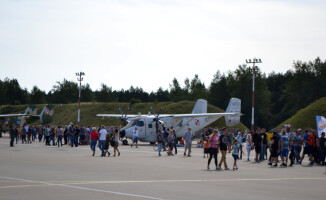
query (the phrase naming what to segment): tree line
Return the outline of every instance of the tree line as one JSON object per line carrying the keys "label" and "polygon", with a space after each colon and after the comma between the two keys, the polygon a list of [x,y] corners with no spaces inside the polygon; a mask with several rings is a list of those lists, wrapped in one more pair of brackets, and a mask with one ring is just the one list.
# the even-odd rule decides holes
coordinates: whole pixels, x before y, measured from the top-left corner
{"label": "tree line", "polygon": [[[130,102],[131,104],[141,102],[175,102],[183,100],[188,100],[193,101],[199,98],[207,99],[210,104],[226,109],[230,98],[235,97],[242,99],[242,112],[244,115],[241,120],[246,126],[250,127],[251,118],[252,84],[252,67],[245,65],[240,65],[236,70],[225,73],[221,73],[217,71],[209,86],[206,86],[196,74],[193,79],[185,79],[182,86],[175,77],[167,90],[160,87],[157,91],[147,92],[140,87],[134,87],[132,86],[128,89],[114,90],[103,82],[100,89],[93,91],[89,84],[82,85],[81,90],[81,102]],[[294,114],[300,109],[305,107],[314,101],[322,97],[326,96],[326,61],[321,61],[319,57],[312,61],[306,62],[296,61],[293,65],[293,69],[289,70],[285,73],[278,73],[274,72],[267,75],[258,68],[256,69],[255,90],[255,125],[262,127],[271,128],[276,126]],[[42,104],[46,103],[59,104],[76,103],[78,98],[78,86],[77,82],[69,81],[65,79],[61,82],[58,81],[48,93],[35,86],[29,91],[21,87],[16,79],[9,79],[0,80],[0,105],[9,104],[13,105],[24,104]]]}

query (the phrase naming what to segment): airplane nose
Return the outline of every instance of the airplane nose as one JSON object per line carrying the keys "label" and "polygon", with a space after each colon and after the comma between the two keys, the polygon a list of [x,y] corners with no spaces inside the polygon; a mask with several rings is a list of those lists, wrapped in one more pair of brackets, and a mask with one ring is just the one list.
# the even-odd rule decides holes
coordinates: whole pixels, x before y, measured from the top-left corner
{"label": "airplane nose", "polygon": [[123,130],[118,133],[120,133],[120,137],[125,137],[126,133],[126,132],[127,131]]}

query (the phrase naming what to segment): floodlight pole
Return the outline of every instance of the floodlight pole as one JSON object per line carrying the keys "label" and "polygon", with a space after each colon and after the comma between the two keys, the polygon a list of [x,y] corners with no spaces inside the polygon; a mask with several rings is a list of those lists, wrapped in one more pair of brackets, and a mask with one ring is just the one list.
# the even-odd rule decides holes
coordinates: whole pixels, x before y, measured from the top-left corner
{"label": "floodlight pole", "polygon": [[253,75],[252,82],[253,80],[252,87],[252,112],[251,127],[251,131],[254,131],[254,105],[255,89],[255,72],[257,68],[255,65],[256,63],[260,63],[262,62],[261,59],[258,59],[254,58],[252,62],[251,59],[247,60],[246,61],[247,64],[253,64]]}
{"label": "floodlight pole", "polygon": [[80,106],[81,90],[81,81],[83,81],[82,75],[83,76],[86,74],[83,72],[78,72],[77,71],[76,76],[80,78],[77,78],[77,79],[79,82],[79,91],[78,106],[78,120],[77,122],[79,126],[80,123]]}

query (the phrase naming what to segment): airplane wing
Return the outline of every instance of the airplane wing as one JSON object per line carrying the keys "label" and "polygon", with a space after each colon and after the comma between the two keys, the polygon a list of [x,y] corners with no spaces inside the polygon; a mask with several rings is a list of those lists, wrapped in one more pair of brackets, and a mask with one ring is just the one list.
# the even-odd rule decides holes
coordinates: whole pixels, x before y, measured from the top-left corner
{"label": "airplane wing", "polygon": [[4,115],[0,115],[0,117],[17,117],[28,116],[30,115],[24,114],[2,114]]}
{"label": "airplane wing", "polygon": [[[110,117],[123,118],[121,114],[98,114],[95,116],[100,117]],[[129,115],[125,118],[128,120],[128,119],[132,119],[134,120],[146,118],[146,115]]]}
{"label": "airplane wing", "polygon": [[164,115],[160,115],[160,118],[166,117],[183,118],[188,118],[203,117],[220,116],[239,116],[243,114],[239,113],[198,113],[196,114],[178,114]]}

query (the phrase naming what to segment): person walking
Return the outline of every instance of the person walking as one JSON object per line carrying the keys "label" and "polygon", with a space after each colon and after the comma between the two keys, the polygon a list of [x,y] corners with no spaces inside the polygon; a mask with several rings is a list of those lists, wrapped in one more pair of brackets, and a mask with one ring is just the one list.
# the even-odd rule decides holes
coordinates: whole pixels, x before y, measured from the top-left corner
{"label": "person walking", "polygon": [[54,126],[52,126],[49,132],[49,137],[50,141],[49,142],[49,146],[51,143],[52,140],[52,145],[55,146],[56,145],[55,142],[55,130]]}
{"label": "person walking", "polygon": [[57,143],[59,148],[60,144],[59,146],[60,143],[62,148],[63,143],[62,145],[63,134],[64,134],[62,129],[61,126],[58,126],[57,131]]}
{"label": "person walking", "polygon": [[294,160],[296,161],[296,164],[299,164],[300,160],[300,156],[302,149],[302,142],[301,133],[301,129],[298,129],[295,134],[294,138],[293,139],[294,156]]}
{"label": "person walking", "polygon": [[262,137],[261,146],[260,156],[259,160],[261,161],[265,160],[265,154],[266,156],[266,160],[267,158],[267,145],[268,141],[267,137],[266,130],[265,128],[262,128],[261,133],[261,139]]}
{"label": "person walking", "polygon": [[233,170],[237,170],[238,169],[237,162],[238,158],[239,160],[239,154],[240,146],[238,140],[234,140],[234,143],[231,148],[232,153],[232,157],[234,158]]}
{"label": "person walking", "polygon": [[252,137],[254,146],[255,148],[255,160],[257,163],[260,162],[259,157],[261,151],[261,147],[262,141],[261,132],[260,128],[257,128],[256,132],[254,133]]}
{"label": "person walking", "polygon": [[93,127],[92,131],[90,133],[90,141],[91,139],[90,143],[90,147],[93,153],[92,156],[96,155],[95,154],[97,142],[99,138],[99,133],[97,132],[95,127]]}
{"label": "person walking", "polygon": [[313,152],[314,137],[311,132],[308,131],[310,130],[306,130],[304,136],[303,135],[304,146],[304,150],[300,161],[299,164],[301,164],[305,157],[305,153],[306,154],[309,156],[309,160],[310,162],[308,166],[313,166],[314,163]]}
{"label": "person walking", "polygon": [[286,134],[286,132],[284,128],[281,133],[282,134],[281,141],[281,150],[280,154],[282,162],[283,163],[279,166],[287,167],[288,160],[289,144],[289,138]]}
{"label": "person walking", "polygon": [[246,143],[247,157],[247,161],[250,161],[250,153],[252,149],[253,145],[252,147],[252,141],[251,134],[248,134],[246,139]]}
{"label": "person walking", "polygon": [[224,126],[224,128],[222,128],[222,133],[219,138],[219,145],[221,153],[221,159],[219,165],[220,169],[223,162],[224,164],[225,170],[229,170],[229,169],[226,162],[226,154],[228,149],[227,144],[228,146],[228,139],[226,133],[227,135],[227,130]]}
{"label": "person walking", "polygon": [[45,133],[46,145],[50,146],[50,132],[49,134],[50,130],[49,126],[48,125],[45,129]]}
{"label": "person walking", "polygon": [[16,144],[18,144],[20,133],[20,129],[21,131],[20,127],[15,126],[15,136]]}
{"label": "person walking", "polygon": [[24,144],[24,142],[27,143],[26,136],[26,130],[22,125],[21,130],[21,134],[22,144]]}
{"label": "person walking", "polygon": [[175,130],[173,130],[173,127],[171,127],[171,131],[174,137],[174,146],[175,154],[177,154],[177,147],[178,141],[177,136]]}
{"label": "person walking", "polygon": [[119,146],[119,136],[120,138],[119,134],[119,130],[116,128],[114,131],[113,137],[114,143],[114,156],[116,156],[116,151],[118,152],[118,156],[120,156],[120,152],[118,148]]}
{"label": "person walking", "polygon": [[104,147],[105,147],[106,135],[108,134],[106,130],[104,125],[102,125],[100,130],[99,133],[99,149],[100,149],[102,153],[101,156],[103,157],[105,156]]}
{"label": "person walking", "polygon": [[185,157],[187,153],[187,149],[188,151],[188,155],[186,156],[190,157],[191,157],[191,151],[192,141],[193,135],[191,131],[192,131],[192,128],[190,127],[189,126],[186,132],[185,132],[184,136],[185,146],[184,155]]}
{"label": "person walking", "polygon": [[135,129],[133,131],[133,141],[131,145],[131,148],[135,142],[136,144],[136,148],[138,148],[138,139],[139,133],[137,127],[135,127]]}
{"label": "person walking", "polygon": [[74,135],[73,136],[73,142],[76,148],[77,146],[78,148],[79,140],[79,136],[81,132],[80,128],[77,124]]}
{"label": "person walking", "polygon": [[[271,139],[271,149],[270,147],[271,155],[271,162],[267,165],[273,165],[275,167],[279,166],[278,165],[277,163],[279,151],[280,151],[280,144],[278,134],[276,130],[273,134],[273,135]],[[274,165],[272,164],[275,163]]]}
{"label": "person walking", "polygon": [[81,145],[85,145],[86,130],[84,127],[85,126],[81,126],[80,130],[80,134],[79,143]]}
{"label": "person walking", "polygon": [[321,138],[319,139],[319,143],[318,147],[319,145],[320,160],[319,159],[320,165],[326,165],[325,160],[326,140],[325,136],[325,132],[322,132],[321,134]]}
{"label": "person walking", "polygon": [[158,146],[158,155],[161,156],[161,152],[163,147],[164,138],[163,134],[161,130],[159,130],[159,133],[158,133],[156,141]]}
{"label": "person walking", "polygon": [[111,138],[111,137],[110,133],[107,133],[106,136],[106,138],[104,150],[104,155],[105,157],[107,153],[109,158],[110,154],[109,149]]}
{"label": "person walking", "polygon": [[170,155],[174,156],[174,154],[172,153],[175,140],[173,133],[173,131],[170,131],[168,138],[168,151],[167,153],[170,157]]}
{"label": "person walking", "polygon": [[14,147],[14,143],[15,133],[15,126],[14,125],[10,125],[10,131],[9,129],[10,137],[10,147]]}
{"label": "person walking", "polygon": [[207,167],[208,170],[210,170],[210,166],[209,168],[212,158],[214,157],[215,164],[216,170],[220,170],[220,168],[217,163],[218,163],[218,157],[217,159],[218,151],[218,130],[214,130],[212,135],[210,136],[208,140],[209,148],[208,153],[209,151],[209,157]]}

